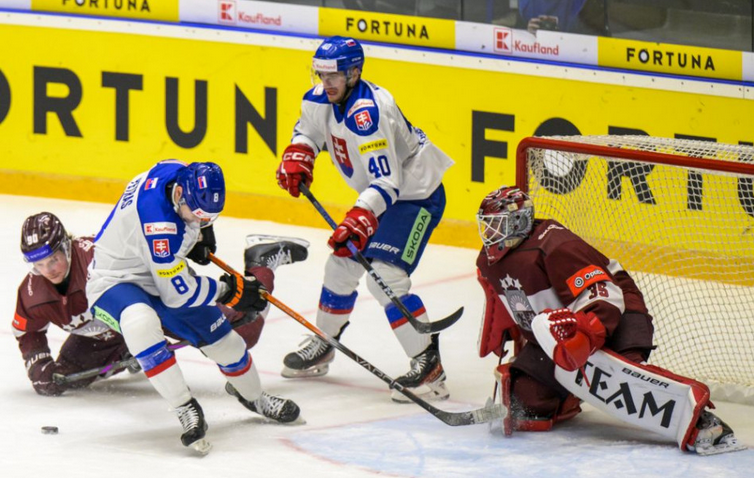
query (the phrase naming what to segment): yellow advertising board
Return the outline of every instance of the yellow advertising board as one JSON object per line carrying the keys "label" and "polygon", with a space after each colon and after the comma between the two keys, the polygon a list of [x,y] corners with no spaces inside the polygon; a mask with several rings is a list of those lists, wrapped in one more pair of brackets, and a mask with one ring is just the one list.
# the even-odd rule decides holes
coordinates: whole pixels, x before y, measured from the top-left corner
{"label": "yellow advertising board", "polygon": [[[0,24],[0,43],[15,45],[16,54],[0,59],[0,151],[2,174],[13,179],[1,182],[0,192],[115,201],[128,180],[160,159],[218,162],[224,168],[229,191],[228,214],[318,226],[325,226],[304,199],[291,199],[276,184],[275,171],[299,114],[302,96],[310,87],[310,59],[318,41],[277,36],[272,47],[263,35],[225,31],[228,41],[200,37],[201,32],[178,26],[141,24],[141,34]],[[492,188],[515,182],[515,153],[518,142],[525,136],[562,133],[603,134],[636,129],[655,136],[700,136],[731,143],[754,142],[754,103],[748,100],[633,87],[458,67],[453,64],[421,63],[421,51],[400,54],[368,55],[363,76],[392,92],[408,120],[456,161],[444,178],[448,199],[445,217],[434,239],[445,243],[477,247],[479,242],[473,222],[479,202]],[[313,190],[336,219],[353,204],[356,194],[345,186],[325,152],[317,160]]]}
{"label": "yellow advertising board", "polygon": [[320,8],[319,13],[320,29],[319,34],[323,36],[342,35],[370,41],[450,49],[455,49],[455,22],[451,20],[437,19],[423,17],[387,14],[364,11],[357,11],[329,8]]}
{"label": "yellow advertising board", "polygon": [[179,0],[31,0],[31,10],[84,15],[115,17],[145,20],[178,22],[179,18]]}
{"label": "yellow advertising board", "polygon": [[719,79],[742,80],[742,53],[737,51],[659,43],[604,37],[598,37],[598,64],[601,66],[669,74]]}

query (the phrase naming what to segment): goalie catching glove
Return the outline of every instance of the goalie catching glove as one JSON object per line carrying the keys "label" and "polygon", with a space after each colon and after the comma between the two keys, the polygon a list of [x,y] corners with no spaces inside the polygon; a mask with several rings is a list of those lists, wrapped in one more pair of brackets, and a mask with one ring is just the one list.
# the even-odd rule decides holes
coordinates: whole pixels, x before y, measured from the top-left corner
{"label": "goalie catching glove", "polygon": [[229,289],[224,295],[218,298],[217,302],[232,308],[238,311],[244,312],[252,310],[261,311],[266,308],[268,301],[261,296],[262,291],[268,291],[262,282],[252,275],[244,277],[237,273],[234,274],[224,274],[219,280],[226,284]]}
{"label": "goalie catching glove", "polygon": [[567,308],[553,310],[547,309],[533,318],[531,326],[533,333],[544,352],[561,368],[567,371],[574,371],[584,366],[590,356],[604,345],[606,334],[605,328],[596,315],[590,312],[573,312]]}
{"label": "goalie catching glove", "polygon": [[347,245],[349,239],[359,251],[363,250],[370,237],[376,232],[378,225],[378,220],[371,211],[358,207],[354,207],[347,213],[345,218],[334,231],[327,244],[334,250],[334,255],[341,257],[350,257],[352,254]]}
{"label": "goalie catching glove", "polygon": [[296,197],[300,196],[299,184],[303,181],[308,188],[313,181],[313,173],[315,156],[313,151],[308,145],[295,143],[290,145],[285,149],[282,160],[278,168],[276,175],[279,187],[288,191],[291,196]]}

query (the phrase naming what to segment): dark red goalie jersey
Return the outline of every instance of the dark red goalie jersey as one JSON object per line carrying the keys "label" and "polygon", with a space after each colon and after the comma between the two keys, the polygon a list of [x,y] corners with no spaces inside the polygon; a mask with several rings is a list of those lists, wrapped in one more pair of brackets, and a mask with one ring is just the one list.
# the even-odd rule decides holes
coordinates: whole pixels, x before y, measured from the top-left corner
{"label": "dark red goalie jersey", "polygon": [[[481,277],[489,289],[487,301],[494,300],[498,305],[495,317],[486,317],[480,344],[480,356],[486,355],[491,351],[500,352],[500,328],[513,320],[526,340],[535,341],[530,325],[534,316],[546,309],[568,308],[574,311],[594,312],[605,326],[608,336],[617,328],[623,314],[628,311],[648,314],[642,295],[633,280],[617,261],[611,260],[568,229],[554,220],[536,220],[530,235],[519,245],[505,254],[497,263],[489,265],[484,248],[477,258],[477,266]],[[498,297],[489,297],[492,292]]]}

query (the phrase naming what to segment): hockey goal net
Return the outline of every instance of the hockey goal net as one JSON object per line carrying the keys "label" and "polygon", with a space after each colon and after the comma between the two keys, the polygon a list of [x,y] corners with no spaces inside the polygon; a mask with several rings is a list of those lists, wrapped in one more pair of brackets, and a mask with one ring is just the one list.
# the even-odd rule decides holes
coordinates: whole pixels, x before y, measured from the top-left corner
{"label": "hockey goal net", "polygon": [[650,362],[682,375],[695,378],[709,385],[717,399],[754,404],[754,147],[700,141],[637,136],[526,137],[519,146],[517,156],[517,185],[528,192],[534,201],[536,217],[555,219],[592,244],[631,273],[644,295],[655,325],[655,346]]}

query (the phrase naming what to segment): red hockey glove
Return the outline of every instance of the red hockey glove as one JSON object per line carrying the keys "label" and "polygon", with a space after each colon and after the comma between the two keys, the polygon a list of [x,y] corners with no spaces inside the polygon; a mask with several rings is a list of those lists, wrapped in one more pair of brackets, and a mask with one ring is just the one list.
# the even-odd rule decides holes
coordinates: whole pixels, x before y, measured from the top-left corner
{"label": "red hockey glove", "polygon": [[566,308],[552,310],[546,310],[534,317],[532,321],[532,331],[543,350],[551,357],[555,364],[567,371],[574,371],[582,367],[587,361],[589,356],[604,345],[606,334],[604,326],[594,313],[573,312]]}
{"label": "red hockey glove", "polygon": [[303,180],[307,187],[313,182],[314,156],[314,152],[308,145],[298,143],[296,144],[291,144],[285,149],[282,160],[278,168],[276,175],[279,186],[283,189],[287,190],[291,196],[296,197],[300,196],[299,183]]}
{"label": "red hockey glove", "polygon": [[352,255],[346,244],[348,240],[352,241],[359,251],[363,250],[370,237],[376,232],[378,225],[378,220],[371,211],[358,207],[354,207],[347,213],[345,218],[335,230],[329,239],[328,244],[334,251],[334,255],[341,257],[349,257]]}

